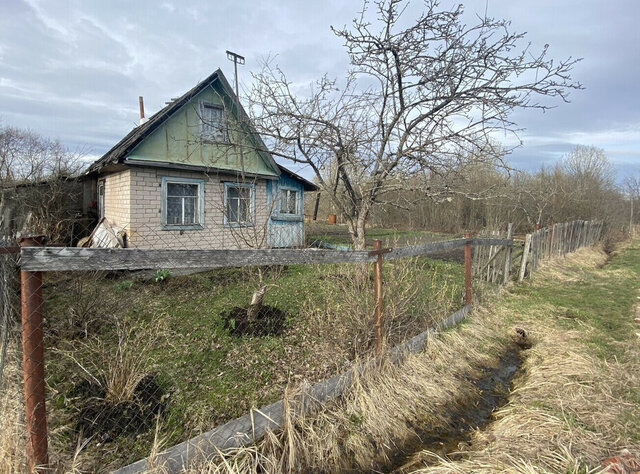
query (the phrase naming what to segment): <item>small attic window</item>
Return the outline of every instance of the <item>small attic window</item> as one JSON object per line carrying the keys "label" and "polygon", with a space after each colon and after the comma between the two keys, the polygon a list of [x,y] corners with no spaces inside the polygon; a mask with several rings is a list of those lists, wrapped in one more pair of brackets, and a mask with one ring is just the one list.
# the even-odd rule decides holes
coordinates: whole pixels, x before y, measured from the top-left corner
{"label": "small attic window", "polygon": [[200,131],[202,140],[208,142],[228,142],[227,124],[223,107],[219,105],[205,102],[200,102],[200,112],[201,124]]}

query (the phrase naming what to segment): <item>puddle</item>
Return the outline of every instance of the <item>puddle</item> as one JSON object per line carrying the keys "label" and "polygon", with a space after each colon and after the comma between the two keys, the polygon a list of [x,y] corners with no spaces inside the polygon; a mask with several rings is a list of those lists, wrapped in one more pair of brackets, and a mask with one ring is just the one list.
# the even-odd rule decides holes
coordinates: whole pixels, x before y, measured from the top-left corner
{"label": "puddle", "polygon": [[451,414],[451,420],[448,427],[444,430],[435,431],[426,429],[421,432],[417,432],[415,437],[405,441],[400,445],[396,454],[391,456],[390,467],[384,471],[398,474],[408,472],[433,464],[437,458],[421,455],[422,451],[428,451],[442,458],[453,460],[463,459],[467,447],[471,445],[472,434],[474,430],[486,427],[493,419],[493,412],[506,404],[511,386],[511,381],[521,367],[523,360],[522,349],[530,347],[523,341],[511,345],[502,355],[498,367],[485,368],[481,377],[473,382],[480,391],[480,397],[469,401],[460,411]]}

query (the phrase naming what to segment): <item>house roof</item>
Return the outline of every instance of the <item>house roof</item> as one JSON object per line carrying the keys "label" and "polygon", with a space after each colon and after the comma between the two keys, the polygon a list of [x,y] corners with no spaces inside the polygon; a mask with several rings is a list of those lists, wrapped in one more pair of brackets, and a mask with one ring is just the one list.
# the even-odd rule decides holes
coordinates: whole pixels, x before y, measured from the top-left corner
{"label": "house roof", "polygon": [[287,175],[292,178],[301,182],[303,186],[304,191],[316,191],[320,188],[315,184],[299,175],[279,164],[278,165],[279,169],[283,174]]}
{"label": "house roof", "polygon": [[209,85],[217,81],[224,91],[238,107],[238,115],[250,128],[250,132],[258,141],[258,146],[264,153],[271,167],[278,174],[281,168],[276,164],[264,143],[249,121],[247,113],[239,102],[231,86],[219,68],[209,76],[180,97],[172,101],[162,109],[150,117],[148,121],[134,128],[111,149],[87,168],[85,174],[92,174],[97,173],[107,166],[123,163],[128,154],[139,144],[171,116]]}

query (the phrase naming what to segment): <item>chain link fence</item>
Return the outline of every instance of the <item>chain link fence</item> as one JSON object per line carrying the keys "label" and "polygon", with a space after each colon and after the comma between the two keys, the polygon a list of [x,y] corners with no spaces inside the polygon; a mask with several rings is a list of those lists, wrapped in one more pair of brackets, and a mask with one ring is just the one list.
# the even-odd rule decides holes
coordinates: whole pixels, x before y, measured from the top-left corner
{"label": "chain link fence", "polygon": [[[465,303],[464,270],[465,246],[509,248],[514,244],[509,234],[471,239],[409,231],[373,231],[381,251],[346,249],[350,239],[344,226],[302,225],[305,241],[295,249],[246,244],[250,236],[264,235],[268,228],[219,230],[229,236],[245,232],[246,239],[218,242],[193,236],[197,230],[150,231],[152,226],[120,229],[104,219],[83,243],[120,237],[126,249],[40,246],[38,240],[24,241],[21,256],[23,306],[24,388],[18,378],[5,376],[10,365],[12,375],[20,374],[16,336],[18,283],[15,254],[3,254],[3,317],[2,350],[5,375],[1,388],[5,405],[11,394],[25,392],[26,405],[12,411],[21,415],[2,420],[13,425],[1,442],[12,455],[0,462],[3,469],[11,464],[26,468],[25,445],[30,459],[55,471],[104,472],[116,469],[192,438],[282,398],[285,391],[333,377],[356,363],[424,332]],[[377,296],[384,301],[378,327],[373,315],[378,316]],[[503,261],[498,267],[509,276],[517,274]],[[372,264],[380,255],[382,272],[373,272]],[[384,297],[373,289],[384,280]],[[230,210],[242,214],[240,200]],[[180,198],[181,213],[189,206]]]}

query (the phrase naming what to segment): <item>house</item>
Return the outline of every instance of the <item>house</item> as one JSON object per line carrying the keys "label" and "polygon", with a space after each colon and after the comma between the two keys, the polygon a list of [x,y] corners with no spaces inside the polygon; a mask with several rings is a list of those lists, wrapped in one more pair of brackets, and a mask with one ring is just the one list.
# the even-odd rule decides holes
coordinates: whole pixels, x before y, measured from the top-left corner
{"label": "house", "polygon": [[105,218],[111,227],[124,229],[127,247],[191,249],[208,248],[301,247],[304,243],[304,192],[318,189],[314,184],[276,163],[252,125],[223,73],[218,69],[211,75],[148,119],[144,118],[142,99],[140,124],[103,156],[91,165],[85,174],[95,185],[98,216]]}

